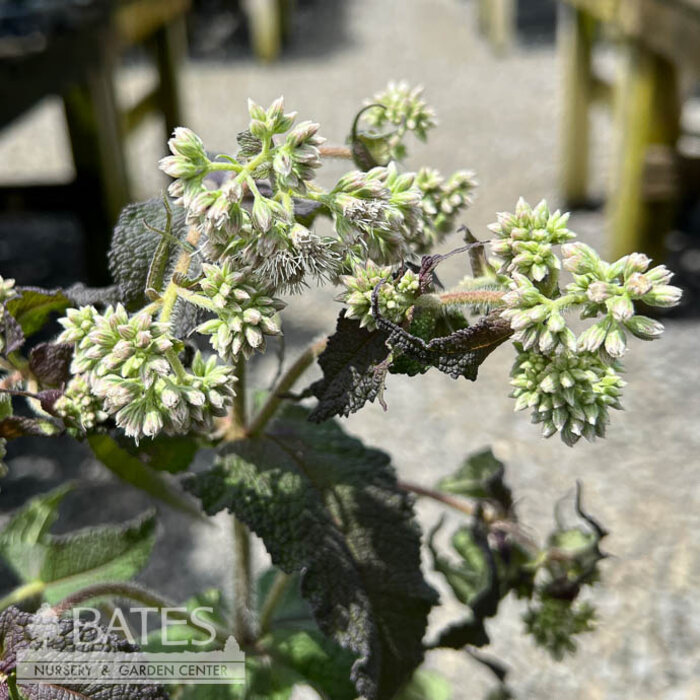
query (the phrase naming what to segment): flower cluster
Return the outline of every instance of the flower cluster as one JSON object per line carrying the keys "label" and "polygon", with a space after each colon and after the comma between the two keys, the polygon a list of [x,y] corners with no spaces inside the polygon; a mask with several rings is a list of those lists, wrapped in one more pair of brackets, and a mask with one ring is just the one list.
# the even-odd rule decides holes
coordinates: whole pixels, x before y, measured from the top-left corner
{"label": "flower cluster", "polygon": [[235,359],[241,354],[247,358],[256,351],[264,352],[266,335],[277,335],[281,333],[277,312],[284,307],[284,303],[268,295],[265,290],[260,290],[244,272],[235,270],[230,260],[225,260],[221,266],[206,264],[202,265],[204,276],[199,285],[204,297],[193,295],[189,297],[192,302],[197,303],[215,313],[216,317],[205,322],[197,327],[197,333],[211,336],[210,341],[212,346],[220,356],[226,359]]}
{"label": "flower cluster", "polygon": [[395,323],[401,323],[406,317],[406,313],[414,304],[420,293],[420,282],[417,274],[409,269],[394,278],[390,267],[380,267],[369,261],[365,267],[356,267],[352,275],[344,276],[340,278],[346,289],[339,299],[348,305],[348,316],[360,320],[361,327],[367,327],[370,331],[377,327],[371,311],[372,295],[377,285],[381,285],[378,290],[378,307],[382,316]]}
{"label": "flower cluster", "polygon": [[422,192],[421,207],[423,214],[422,218],[423,226],[422,239],[417,247],[419,252],[425,252],[433,245],[440,242],[453,228],[457,215],[465,208],[471,204],[471,195],[477,184],[473,171],[461,170],[454,173],[446,180],[437,170],[430,168],[423,168],[416,173],[415,183]]}
{"label": "flower cluster", "polygon": [[103,401],[94,395],[90,384],[85,375],[77,374],[71,378],[63,394],[54,404],[54,412],[61,417],[71,433],[84,433],[94,429],[98,425],[108,419],[109,415],[104,409]]}
{"label": "flower cluster", "polygon": [[513,273],[510,290],[502,297],[507,308],[500,314],[509,321],[514,332],[513,340],[519,342],[526,351],[535,348],[546,355],[561,346],[570,351],[575,351],[577,346],[576,335],[567,327],[563,312],[568,299],[561,297],[553,300],[546,296],[525,276],[518,273]]}
{"label": "flower cluster", "polygon": [[421,222],[420,191],[414,184],[415,176],[411,173],[399,174],[395,164],[385,167],[377,167],[367,172],[352,171],[341,178],[326,199],[334,219],[335,230],[345,243],[359,252],[361,258],[368,257],[379,264],[397,262],[410,252],[409,241],[416,236]]}
{"label": "flower cluster", "polygon": [[317,135],[319,124],[309,121],[304,121],[299,124],[287,134],[284,144],[277,148],[272,163],[275,176],[281,186],[302,193],[306,192],[306,183],[314,179],[315,175],[315,170],[321,167],[321,160],[319,146],[323,144],[326,139]]}
{"label": "flower cluster", "polygon": [[390,155],[393,159],[400,160],[405,156],[405,148],[402,142],[402,138],[407,131],[413,132],[422,142],[426,140],[428,131],[437,125],[435,112],[422,98],[423,89],[421,86],[411,87],[405,80],[397,83],[391,81],[385,90],[376,94],[373,99],[368,101],[368,105],[376,105],[367,110],[365,117],[368,123],[379,130],[391,125],[397,128],[390,138],[388,146]]}
{"label": "flower cluster", "polygon": [[496,236],[497,240],[492,243],[492,251],[502,261],[506,271],[510,273],[517,272],[539,283],[550,277],[555,278],[561,266],[560,261],[552,248],[570,240],[576,236],[566,228],[569,216],[558,211],[551,213],[547,204],[544,200],[533,209],[522,197],[517,204],[515,213],[499,213],[495,224],[491,224],[489,228]]}
{"label": "flower cluster", "polygon": [[578,354],[574,352],[564,351],[553,356],[547,356],[534,351],[520,350],[511,374],[514,389],[511,395],[516,399],[515,410],[533,408],[533,422],[542,424],[543,436],[548,437],[559,431],[566,445],[574,445],[582,436],[589,440],[604,436],[610,408],[621,409],[619,400],[625,383],[618,375],[619,367],[606,365],[597,355],[588,353]]}
{"label": "flower cluster", "polygon": [[[164,430],[170,433],[181,433],[193,428],[206,426],[212,416],[224,414],[233,397],[233,379],[230,368],[196,358],[191,371],[185,369],[178,358],[179,342],[171,336],[169,324],[156,321],[144,311],[130,317],[122,305],[107,308],[102,315],[92,306],[69,310],[60,322],[64,329],[57,342],[74,343],[75,349],[71,370],[75,375],[58,410],[72,425],[87,430],[110,415],[131,438],[152,437]],[[75,415],[81,413],[79,425]]]}
{"label": "flower cluster", "polygon": [[564,267],[573,273],[574,281],[566,287],[566,292],[573,302],[582,306],[582,318],[600,316],[604,317],[583,332],[578,340],[579,349],[594,352],[599,350],[614,358],[619,358],[625,353],[627,346],[627,331],[644,340],[652,340],[660,336],[663,331],[663,325],[654,320],[636,313],[634,302],[639,301],[649,306],[665,307],[674,306],[680,301],[681,290],[669,284],[673,274],[662,264],[649,270],[651,261],[647,256],[637,253],[625,256],[614,263],[603,262],[594,250],[580,241],[563,246],[562,251]]}
{"label": "flower cluster", "polygon": [[[573,444],[582,436],[590,439],[603,434],[609,407],[618,408],[621,390],[624,385],[618,374],[621,368],[617,361],[627,351],[627,332],[647,341],[661,336],[664,327],[655,320],[636,314],[634,302],[640,301],[650,306],[671,306],[679,302],[681,291],[670,285],[671,274],[664,265],[649,269],[651,259],[639,253],[628,255],[613,263],[604,262],[592,248],[580,242],[566,243],[576,236],[565,227],[568,214],[550,213],[545,201],[533,210],[521,199],[514,214],[500,214],[498,223],[491,227],[498,237],[493,246],[509,276],[509,288],[501,299],[506,308],[500,314],[511,323],[518,353],[512,372],[516,409],[533,408],[533,421],[543,423],[543,432],[547,436],[559,431],[567,444]],[[580,310],[582,319],[600,317],[577,337],[567,325],[564,314],[575,309]],[[558,242],[562,244],[563,267],[573,274],[573,281],[560,292],[557,275],[562,265],[553,248]]]}

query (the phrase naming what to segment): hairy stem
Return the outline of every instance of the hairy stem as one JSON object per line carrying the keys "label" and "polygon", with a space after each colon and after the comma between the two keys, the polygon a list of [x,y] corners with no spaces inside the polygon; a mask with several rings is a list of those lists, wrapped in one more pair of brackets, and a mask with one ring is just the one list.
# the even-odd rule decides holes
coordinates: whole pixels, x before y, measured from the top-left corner
{"label": "hairy stem", "polygon": [[266,598],[260,617],[260,631],[261,635],[265,634],[268,630],[274,613],[288,587],[290,580],[290,576],[282,571],[278,571],[276,575],[271,588]]}
{"label": "hairy stem", "polygon": [[263,406],[251,423],[247,431],[248,435],[252,436],[260,434],[277,411],[286,393],[290,391],[296,382],[323,351],[326,347],[328,339],[324,338],[311,344],[297,359],[281,378]]}
{"label": "hairy stem", "polygon": [[352,159],[352,153],[350,148],[342,146],[320,146],[319,151],[321,156],[331,158]]}
{"label": "hairy stem", "polygon": [[[192,253],[186,250],[180,253],[173,272],[173,275],[164,292],[162,298],[162,305],[159,320],[163,322],[169,321],[178,297],[178,285],[172,280],[177,274],[186,275],[189,269]],[[196,227],[190,227],[186,240],[190,244],[195,247],[200,239],[201,233]]]}
{"label": "hairy stem", "polygon": [[40,594],[45,590],[46,584],[40,581],[34,581],[20,586],[0,600],[0,611],[12,605],[15,605],[28,599]]}
{"label": "hairy stem", "polygon": [[456,305],[465,304],[474,305],[478,304],[501,305],[504,292],[496,290],[467,290],[463,291],[446,292],[439,295],[439,299],[443,305]]}

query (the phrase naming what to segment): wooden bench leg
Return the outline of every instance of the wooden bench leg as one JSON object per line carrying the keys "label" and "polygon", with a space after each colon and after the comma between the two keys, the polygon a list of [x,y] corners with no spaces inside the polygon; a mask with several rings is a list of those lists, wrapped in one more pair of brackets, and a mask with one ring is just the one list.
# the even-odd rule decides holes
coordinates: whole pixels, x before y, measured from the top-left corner
{"label": "wooden bench leg", "polygon": [[105,38],[95,64],[90,67],[86,83],[74,86],[64,97],[64,107],[76,172],[76,184],[81,194],[80,210],[85,230],[85,248],[88,267],[89,281],[94,284],[103,284],[109,281],[106,255],[111,238],[111,232],[121,210],[129,202],[130,196],[127,167],[123,146],[120,121],[113,84],[114,56],[111,42]]}
{"label": "wooden bench leg", "polygon": [[650,147],[664,147],[675,150],[680,131],[680,97],[676,67],[672,63],[648,50],[639,43],[630,41],[624,45],[625,55],[616,97],[616,129],[617,147],[608,203],[608,229],[610,254],[614,259],[636,250],[640,250],[658,259],[664,255],[663,237],[672,226],[676,207],[673,193],[655,197],[645,196],[646,165]]}
{"label": "wooden bench leg", "polygon": [[493,47],[498,54],[504,54],[510,49],[514,41],[515,29],[515,14],[516,10],[515,5],[516,0],[491,0],[492,4],[490,19],[490,25],[489,38]]}
{"label": "wooden bench leg", "polygon": [[279,0],[245,0],[244,6],[248,22],[250,38],[254,53],[259,60],[266,62],[274,61],[281,51],[282,39],[282,6]]}
{"label": "wooden bench leg", "polygon": [[558,40],[563,76],[563,113],[561,159],[561,186],[564,200],[567,207],[574,208],[586,205],[588,200],[590,120],[590,108],[593,96],[592,53],[595,29],[594,20],[587,14],[567,6],[562,6]]}
{"label": "wooden bench leg", "polygon": [[160,28],[155,35],[155,47],[156,59],[159,75],[159,97],[160,107],[163,114],[166,131],[169,137],[177,126],[184,125],[179,77],[182,63],[186,50],[186,29],[184,16]]}

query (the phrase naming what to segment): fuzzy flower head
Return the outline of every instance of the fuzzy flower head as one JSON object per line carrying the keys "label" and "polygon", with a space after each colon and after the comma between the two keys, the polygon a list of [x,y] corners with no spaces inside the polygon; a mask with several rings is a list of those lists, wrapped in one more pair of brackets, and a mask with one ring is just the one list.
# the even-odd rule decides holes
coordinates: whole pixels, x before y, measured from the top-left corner
{"label": "fuzzy flower head", "polygon": [[413,132],[419,140],[425,141],[429,130],[437,125],[435,111],[423,99],[423,86],[411,87],[406,81],[400,82],[390,82],[385,90],[375,94],[373,98],[367,101],[367,105],[378,105],[367,110],[364,116],[367,122],[373,127],[380,130],[395,126],[395,132],[389,140],[390,157],[400,160],[407,155],[401,139],[406,132]]}
{"label": "fuzzy flower head", "polygon": [[413,306],[420,293],[420,282],[417,274],[411,270],[406,270],[398,277],[393,277],[391,267],[379,267],[370,260],[365,267],[356,267],[353,274],[341,277],[341,281],[347,290],[338,298],[348,306],[348,317],[360,320],[360,325],[371,330],[376,329],[376,321],[371,313],[372,295],[377,285],[381,284],[378,293],[378,304],[381,315],[394,323],[402,323],[409,309]]}
{"label": "fuzzy flower head", "polygon": [[269,296],[265,290],[259,287],[255,280],[244,272],[235,270],[229,259],[219,266],[206,264],[202,266],[204,277],[200,283],[201,291],[209,300],[210,307],[217,317],[199,325],[196,331],[204,335],[209,335],[212,346],[220,356],[226,359],[236,359],[241,353],[247,358],[256,351],[263,352],[265,348],[265,335],[277,335],[281,333],[277,312],[284,307],[284,303]]}
{"label": "fuzzy flower head", "polygon": [[54,403],[54,409],[57,414],[62,417],[70,432],[77,435],[91,431],[98,425],[106,420],[109,416],[108,412],[104,410],[104,402],[93,393],[91,383],[86,376],[78,374],[72,377],[65,389],[64,394]]}
{"label": "fuzzy flower head", "polygon": [[461,170],[454,173],[446,180],[437,170],[430,168],[423,168],[416,173],[415,183],[422,193],[421,203],[422,217],[422,225],[421,238],[416,247],[419,253],[425,252],[433,245],[440,242],[454,227],[457,216],[471,204],[473,191],[477,185],[473,171]]}
{"label": "fuzzy flower head", "polygon": [[172,155],[162,158],[159,162],[160,169],[174,179],[168,189],[170,195],[176,200],[176,204],[182,204],[188,207],[192,200],[201,191],[203,179],[207,172],[210,163],[201,140],[195,133],[184,127],[177,127],[174,132],[172,138],[167,142]]}
{"label": "fuzzy flower head", "polygon": [[556,274],[562,265],[553,250],[553,246],[560,245],[576,236],[566,228],[569,216],[558,211],[551,214],[547,204],[544,200],[533,209],[522,197],[517,204],[515,213],[500,213],[497,222],[488,227],[496,236],[497,240],[492,243],[492,251],[502,262],[508,272],[517,272],[526,276],[536,282],[543,282],[549,275]]}
{"label": "fuzzy flower head", "polygon": [[318,135],[319,125],[310,121],[304,121],[293,128],[286,136],[284,143],[277,148],[272,163],[273,170],[280,186],[292,189],[301,193],[306,192],[306,182],[313,180],[317,169],[322,166],[319,148],[326,139]]}
{"label": "fuzzy flower head", "polygon": [[578,348],[589,352],[600,351],[604,357],[619,358],[627,351],[627,332],[643,340],[652,340],[660,336],[663,331],[663,325],[656,321],[636,313],[635,302],[640,301],[649,306],[670,307],[680,302],[681,290],[669,284],[673,274],[663,265],[648,269],[652,261],[646,256],[639,253],[630,254],[613,263],[602,261],[594,250],[580,241],[562,247],[565,268],[573,274],[574,281],[567,286],[566,293],[578,304],[582,305],[582,318],[602,316],[600,320],[582,333],[578,341]]}
{"label": "fuzzy flower head", "polygon": [[501,313],[502,317],[509,320],[514,331],[513,340],[522,344],[525,350],[535,349],[544,354],[550,354],[562,347],[571,351],[576,350],[576,336],[567,326],[559,300],[552,300],[542,294],[532,282],[524,275],[514,272],[510,290],[502,297],[507,308]]}
{"label": "fuzzy flower head", "polygon": [[618,374],[619,367],[604,363],[596,354],[565,352],[549,357],[534,351],[520,350],[511,373],[513,390],[511,396],[516,399],[515,410],[532,409],[532,421],[541,424],[544,438],[560,432],[563,441],[570,446],[574,444],[582,437],[592,441],[596,436],[604,437],[610,408],[621,409],[620,398],[625,383]]}
{"label": "fuzzy flower head", "polygon": [[6,302],[10,299],[17,296],[16,290],[14,289],[15,285],[15,279],[6,279],[0,276],[0,304],[4,304]]}

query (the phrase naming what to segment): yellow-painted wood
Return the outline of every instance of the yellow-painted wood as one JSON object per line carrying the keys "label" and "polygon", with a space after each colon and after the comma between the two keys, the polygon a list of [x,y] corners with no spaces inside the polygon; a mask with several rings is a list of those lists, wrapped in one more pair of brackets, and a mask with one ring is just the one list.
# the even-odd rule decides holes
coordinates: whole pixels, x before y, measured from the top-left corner
{"label": "yellow-painted wood", "polygon": [[140,43],[152,35],[163,26],[182,16],[190,9],[191,0],[122,0],[117,7],[113,19],[117,35],[122,45],[130,45]]}
{"label": "yellow-painted wood", "polygon": [[595,27],[593,18],[576,8],[563,8],[563,16],[559,28],[558,44],[563,77],[563,118],[561,162],[561,177],[563,196],[567,206],[574,208],[585,204],[588,199],[590,118],[590,107],[594,94],[594,83],[591,64]]}
{"label": "yellow-painted wood", "polygon": [[270,62],[276,59],[281,51],[282,43],[282,8],[279,0],[245,0],[244,7],[248,21],[250,38],[254,53],[259,60],[266,62]]}
{"label": "yellow-painted wood", "polygon": [[612,175],[608,205],[608,226],[610,254],[614,259],[635,250],[641,250],[652,256],[661,257],[663,253],[663,237],[672,224],[675,207],[674,200],[655,197],[652,202],[644,193],[645,171],[650,146],[666,146],[675,149],[680,129],[680,100],[676,67],[672,63],[652,52],[639,41],[627,41],[624,48],[625,55],[616,100],[616,130],[617,140],[614,171]]}

